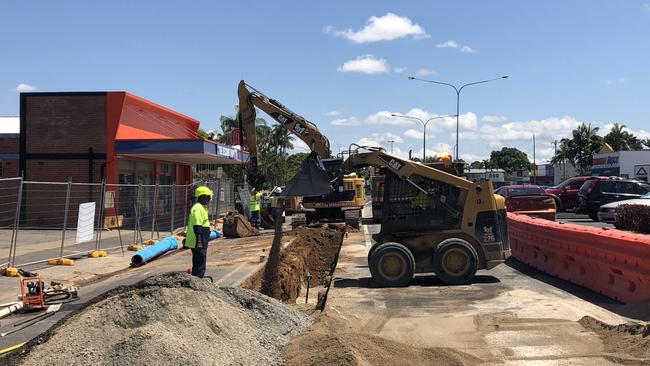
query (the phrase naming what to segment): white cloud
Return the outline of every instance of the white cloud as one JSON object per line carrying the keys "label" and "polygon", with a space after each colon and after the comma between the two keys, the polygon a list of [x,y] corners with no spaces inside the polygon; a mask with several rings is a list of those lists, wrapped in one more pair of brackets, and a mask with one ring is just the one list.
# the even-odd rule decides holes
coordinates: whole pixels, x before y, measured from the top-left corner
{"label": "white cloud", "polygon": [[466,46],[461,47],[460,51],[463,53],[474,53],[478,52],[478,51],[470,47],[465,45]]}
{"label": "white cloud", "polygon": [[394,67],[393,70],[396,73],[402,73],[408,69],[405,67]]}
{"label": "white cloud", "polygon": [[435,46],[438,48],[442,48],[459,49],[460,52],[465,53],[474,53],[479,52],[467,45],[462,45],[456,41],[452,40],[448,40],[448,41],[440,43]]}
{"label": "white cloud", "polygon": [[441,43],[437,44],[436,47],[439,48],[459,48],[460,46],[456,41],[452,40],[448,40],[448,41]]}
{"label": "white cloud", "polygon": [[20,121],[19,117],[7,116],[0,116],[0,133],[19,133],[20,131]]}
{"label": "white cloud", "polygon": [[502,122],[508,119],[506,118],[508,117],[501,115],[486,115],[481,118],[481,121],[486,122]]}
{"label": "white cloud", "polygon": [[325,114],[328,116],[339,116],[343,113],[341,111],[337,110],[333,110],[328,112]]}
{"label": "white cloud", "polygon": [[422,77],[436,74],[438,73],[436,71],[431,69],[422,68],[418,70],[417,69],[416,76],[418,76]]}
{"label": "white cloud", "polygon": [[608,80],[607,79],[605,83],[608,85],[618,85],[623,84],[627,82],[627,79],[623,77],[618,78]]}
{"label": "white cloud", "polygon": [[364,146],[383,147],[389,150],[391,142],[394,144],[400,144],[405,141],[398,135],[388,132],[386,133],[374,133],[369,137],[364,137],[357,141],[357,144]]}
{"label": "white cloud", "polygon": [[342,118],[336,119],[330,122],[330,124],[340,126],[347,126],[370,125],[393,125],[398,126],[413,125],[415,121],[401,118],[397,118],[392,116],[392,112],[385,111],[381,111],[368,116],[364,119],[360,119],[356,117]]}
{"label": "white cloud", "polygon": [[[421,140],[423,139],[423,130],[409,129],[403,133],[404,136],[412,139]],[[427,132],[427,138],[433,138],[436,136],[433,134],[429,133],[429,129]]]}
{"label": "white cloud", "polygon": [[358,56],[356,59],[347,61],[342,65],[337,68],[337,71],[342,72],[356,72],[370,74],[378,74],[390,72],[390,68],[387,61],[382,58],[377,58],[372,55],[365,55],[363,56]]}
{"label": "white cloud", "polygon": [[403,17],[392,13],[388,13],[380,17],[374,16],[370,17],[363,29],[355,31],[350,28],[343,30],[336,30],[333,26],[329,25],[324,28],[324,33],[331,33],[349,40],[355,43],[366,43],[382,41],[389,41],[410,36],[416,39],[426,38],[430,37],[421,26],[412,22],[408,17]]}
{"label": "white cloud", "polygon": [[25,83],[19,83],[13,90],[13,91],[18,92],[32,92],[37,90],[40,89],[36,86]]}

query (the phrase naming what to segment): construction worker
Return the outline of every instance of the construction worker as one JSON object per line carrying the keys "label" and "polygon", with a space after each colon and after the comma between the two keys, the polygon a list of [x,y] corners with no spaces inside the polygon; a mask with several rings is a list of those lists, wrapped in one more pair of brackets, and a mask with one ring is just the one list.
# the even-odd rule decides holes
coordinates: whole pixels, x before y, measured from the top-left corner
{"label": "construction worker", "polygon": [[210,231],[210,226],[208,212],[208,205],[214,193],[207,186],[201,186],[196,189],[195,194],[196,202],[192,207],[189,216],[186,231],[185,247],[192,249],[192,275],[201,278],[205,276],[207,253]]}
{"label": "construction worker", "polygon": [[271,195],[269,199],[270,205],[271,216],[275,219],[280,214],[279,211],[279,194],[283,193],[282,192],[282,189],[278,187]]}
{"label": "construction worker", "polygon": [[259,229],[261,224],[260,218],[260,214],[261,206],[262,196],[261,192],[257,192],[255,188],[251,188],[250,193],[249,205],[249,209],[251,213],[251,224],[255,227]]}

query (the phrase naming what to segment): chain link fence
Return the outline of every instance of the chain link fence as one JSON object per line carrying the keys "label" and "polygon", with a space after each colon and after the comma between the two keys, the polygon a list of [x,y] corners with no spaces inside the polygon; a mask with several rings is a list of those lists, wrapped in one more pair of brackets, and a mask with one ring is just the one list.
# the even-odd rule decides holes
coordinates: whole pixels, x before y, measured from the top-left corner
{"label": "chain link fence", "polygon": [[189,210],[194,202],[194,190],[200,185],[207,185],[215,194],[208,208],[211,221],[235,209],[235,187],[231,180],[198,181],[187,185],[164,185],[94,184],[67,182],[39,182],[25,181],[20,178],[0,179],[0,267],[21,267],[45,262],[50,259],[81,256],[95,250],[124,251],[129,245],[163,237],[185,227]]}

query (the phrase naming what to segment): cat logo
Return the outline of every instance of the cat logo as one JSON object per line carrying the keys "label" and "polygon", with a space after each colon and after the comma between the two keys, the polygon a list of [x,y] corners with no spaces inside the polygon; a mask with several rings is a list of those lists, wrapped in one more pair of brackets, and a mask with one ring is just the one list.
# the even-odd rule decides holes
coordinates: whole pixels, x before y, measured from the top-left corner
{"label": "cat logo", "polygon": [[402,167],[403,165],[404,164],[399,161],[395,159],[390,159],[389,163],[388,161],[389,166],[395,170],[400,170]]}
{"label": "cat logo", "polygon": [[283,124],[286,124],[288,120],[289,119],[285,116],[281,114],[278,114],[277,119],[277,120]]}
{"label": "cat logo", "polygon": [[293,129],[296,134],[301,135],[306,132],[306,126],[303,125],[297,122],[293,128]]}

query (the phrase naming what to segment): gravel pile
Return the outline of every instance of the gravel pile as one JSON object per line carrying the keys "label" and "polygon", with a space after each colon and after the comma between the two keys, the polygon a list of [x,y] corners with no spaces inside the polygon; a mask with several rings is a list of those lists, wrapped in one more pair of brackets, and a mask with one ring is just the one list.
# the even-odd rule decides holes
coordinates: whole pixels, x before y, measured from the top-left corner
{"label": "gravel pile", "polygon": [[36,365],[69,365],[73,364],[104,365],[283,365],[282,351],[284,346],[292,337],[310,324],[309,318],[277,301],[252,291],[240,288],[220,288],[205,280],[201,280],[179,272],[150,277],[136,284],[115,289],[95,300],[89,306],[65,319],[39,340],[44,343],[31,342],[28,353],[12,357],[9,364]]}

